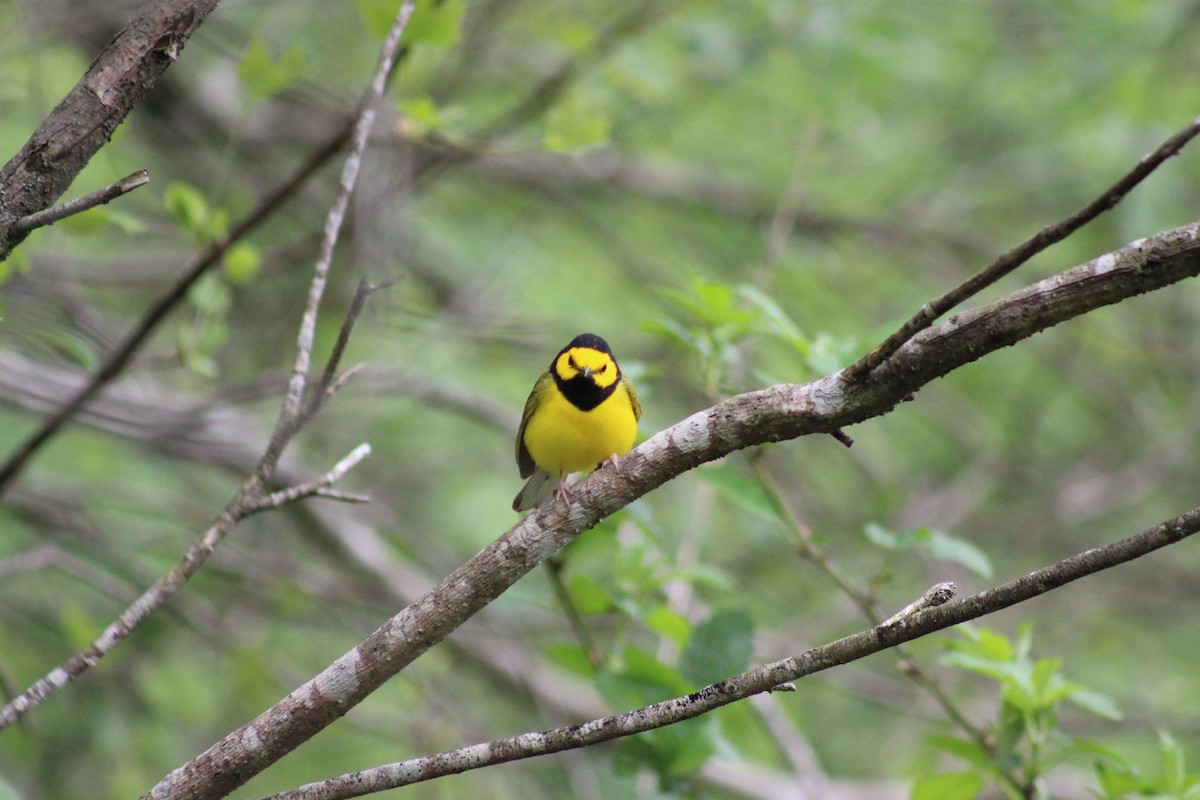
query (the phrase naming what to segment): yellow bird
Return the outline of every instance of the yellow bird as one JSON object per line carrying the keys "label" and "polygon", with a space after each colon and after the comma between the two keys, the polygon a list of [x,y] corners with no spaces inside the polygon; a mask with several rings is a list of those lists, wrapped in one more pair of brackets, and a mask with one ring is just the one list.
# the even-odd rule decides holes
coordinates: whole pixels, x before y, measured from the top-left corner
{"label": "yellow bird", "polygon": [[597,335],[584,333],[576,337],[555,356],[548,369],[537,381],[526,403],[516,442],[516,457],[521,477],[529,479],[513,501],[514,511],[523,511],[539,505],[554,493],[556,482],[559,497],[566,496],[565,479],[571,473],[593,469],[629,451],[635,439],[641,408],[631,382],[622,373],[607,343]]}

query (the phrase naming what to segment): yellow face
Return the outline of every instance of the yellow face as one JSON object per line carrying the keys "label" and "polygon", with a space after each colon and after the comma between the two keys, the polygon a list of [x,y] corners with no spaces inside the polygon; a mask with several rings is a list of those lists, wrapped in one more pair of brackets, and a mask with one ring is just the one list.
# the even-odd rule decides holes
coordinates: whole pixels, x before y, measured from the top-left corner
{"label": "yellow face", "polygon": [[619,378],[619,371],[613,358],[610,354],[588,347],[577,346],[568,349],[559,355],[554,364],[554,370],[559,380],[566,381],[581,377],[590,380],[602,389],[606,389],[614,384]]}

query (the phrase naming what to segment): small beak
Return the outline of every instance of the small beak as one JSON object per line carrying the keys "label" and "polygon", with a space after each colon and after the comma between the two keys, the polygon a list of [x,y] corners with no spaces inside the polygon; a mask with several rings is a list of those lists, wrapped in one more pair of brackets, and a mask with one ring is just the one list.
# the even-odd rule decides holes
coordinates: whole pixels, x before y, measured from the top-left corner
{"label": "small beak", "polygon": [[580,372],[582,377],[588,378],[594,374],[594,370],[588,367],[583,367]]}

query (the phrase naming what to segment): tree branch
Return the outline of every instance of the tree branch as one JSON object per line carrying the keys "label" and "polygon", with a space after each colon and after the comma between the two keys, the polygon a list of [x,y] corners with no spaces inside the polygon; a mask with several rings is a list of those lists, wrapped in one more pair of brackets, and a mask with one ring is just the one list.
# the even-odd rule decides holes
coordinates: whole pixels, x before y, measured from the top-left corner
{"label": "tree branch", "polygon": [[112,200],[144,185],[150,181],[149,174],[146,170],[140,170],[102,189],[61,205],[31,214],[16,220],[9,229],[9,235],[24,234],[100,205],[106,204]]}
{"label": "tree branch", "polygon": [[[574,487],[567,501],[553,500],[541,506],[310,681],[164,778],[146,798],[221,798],[333,722],[571,540],[623,506],[689,469],[746,447],[829,431],[885,413],[928,383],[954,369],[1054,325],[1099,307],[1200,274],[1200,222],[1132,244],[986,305],[961,313],[915,336],[887,361],[862,379],[849,379],[842,371],[805,385],[786,384],[735,396],[659,432],[613,465],[602,467]],[[888,646],[906,640],[910,625],[902,624],[887,633]],[[759,692],[789,680],[782,676],[768,679]],[[949,606],[924,612],[941,620]]]}
{"label": "tree branch", "polygon": [[937,584],[907,608],[874,627],[800,654],[731,677],[692,693],[621,714],[542,732],[534,732],[356,772],[270,796],[267,800],[341,800],[516,760],[584,747],[681,722],[827,669],[855,661],[927,635],[1007,608],[1072,582],[1148,554],[1200,531],[1200,507],[1120,541],[1080,553],[1007,583],[955,601],[946,602],[946,584]]}
{"label": "tree branch", "polygon": [[1187,126],[1163,142],[1156,150],[1142,158],[1134,168],[1093,201],[1061,222],[1044,227],[1031,237],[998,258],[989,266],[952,290],[924,305],[920,311],[887,339],[846,370],[847,377],[858,378],[874,369],[893,354],[916,334],[927,328],[942,315],[1017,268],[1035,255],[1062,240],[1120,202],[1136,186],[1169,158],[1175,155],[1200,132],[1200,116]]}
{"label": "tree branch", "polygon": [[220,0],[152,0],[144,4],[129,23],[93,61],[86,73],[36,130],[18,153],[0,171],[0,262],[6,259],[11,250],[32,230],[10,230],[14,222],[49,207],[65,191],[98,150],[106,144],[117,127],[178,56],[186,42]]}
{"label": "tree branch", "polygon": [[332,484],[340,479],[371,452],[371,445],[363,443],[357,447],[325,473],[316,479],[258,497],[249,506],[246,513],[253,513],[278,508],[308,497],[321,496],[353,502],[369,502],[369,498],[361,496],[331,491]]}
{"label": "tree branch", "polygon": [[[399,40],[413,11],[413,0],[404,0],[381,49],[366,98],[363,103],[350,139],[351,145],[340,178],[340,191],[329,209],[306,305],[298,333],[296,355],[280,415],[260,469],[263,478],[268,477],[282,450],[301,424],[304,416],[303,399],[307,383],[317,315],[350,197],[354,189],[379,102],[383,95],[399,48]],[[352,306],[352,315],[357,316],[357,309]],[[340,359],[341,347],[334,352]],[[336,365],[326,373],[331,375]]]}

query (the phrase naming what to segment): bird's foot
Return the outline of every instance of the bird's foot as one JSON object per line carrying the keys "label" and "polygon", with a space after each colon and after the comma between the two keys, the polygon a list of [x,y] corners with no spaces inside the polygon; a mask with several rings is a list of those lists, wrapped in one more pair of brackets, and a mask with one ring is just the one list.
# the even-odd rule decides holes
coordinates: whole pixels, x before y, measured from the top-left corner
{"label": "bird's foot", "polygon": [[555,493],[559,501],[565,503],[569,502],[570,497],[570,493],[565,476],[563,476],[559,482]]}

